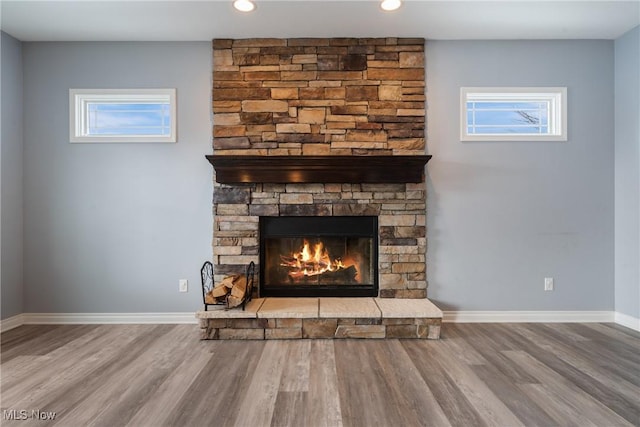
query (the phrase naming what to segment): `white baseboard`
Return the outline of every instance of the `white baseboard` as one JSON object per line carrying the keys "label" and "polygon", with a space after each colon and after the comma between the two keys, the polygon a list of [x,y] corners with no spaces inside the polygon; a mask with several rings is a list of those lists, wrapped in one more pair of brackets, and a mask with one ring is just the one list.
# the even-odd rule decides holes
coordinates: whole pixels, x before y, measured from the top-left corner
{"label": "white baseboard", "polygon": [[19,314],[0,321],[0,332],[5,332],[20,326],[24,325],[24,314]]}
{"label": "white baseboard", "polygon": [[600,323],[605,323],[614,322],[614,314],[610,311],[443,311],[443,322],[458,323],[591,323],[595,322]]}
{"label": "white baseboard", "polygon": [[1,333],[23,325],[44,324],[197,324],[194,311],[185,313],[23,313],[1,321],[0,329]]}
{"label": "white baseboard", "polygon": [[194,312],[189,312],[185,313],[25,313],[24,324],[193,324],[197,323]]}
{"label": "white baseboard", "polygon": [[[443,311],[443,321],[451,323],[590,323],[616,323],[640,331],[640,319],[617,312],[607,311]],[[0,331],[4,332],[25,324],[196,324],[197,320],[193,312],[184,313],[24,313],[0,321]]]}
{"label": "white baseboard", "polygon": [[615,323],[629,328],[640,332],[640,319],[621,313],[615,311]]}

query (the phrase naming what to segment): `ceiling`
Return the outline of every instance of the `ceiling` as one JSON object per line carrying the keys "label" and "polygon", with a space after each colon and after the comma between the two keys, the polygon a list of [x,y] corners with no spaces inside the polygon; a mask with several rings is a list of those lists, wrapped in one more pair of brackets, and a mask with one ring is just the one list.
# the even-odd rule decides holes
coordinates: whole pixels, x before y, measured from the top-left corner
{"label": "ceiling", "polygon": [[291,37],[423,37],[429,39],[614,39],[640,24],[640,0],[571,1],[505,1],[455,1],[406,0],[399,10],[389,13],[382,12],[375,0],[346,1],[334,0],[327,1],[301,0],[294,1],[256,0],[258,8],[248,15],[233,10],[230,0],[184,0],[162,1],[97,0],[65,1],[0,0],[1,29],[22,41],[207,41],[214,38]]}

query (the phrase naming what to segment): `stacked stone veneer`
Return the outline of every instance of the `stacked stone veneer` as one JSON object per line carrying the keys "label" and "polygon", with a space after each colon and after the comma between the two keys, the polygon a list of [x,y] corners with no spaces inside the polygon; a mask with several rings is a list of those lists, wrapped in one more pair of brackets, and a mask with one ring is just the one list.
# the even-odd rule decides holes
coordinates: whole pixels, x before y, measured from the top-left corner
{"label": "stacked stone veneer", "polygon": [[213,78],[214,146],[216,154],[267,155],[309,155],[424,154],[425,94],[424,39],[273,39],[213,40]]}
{"label": "stacked stone veneer", "polygon": [[440,335],[442,312],[428,300],[375,298],[299,298],[294,300],[283,298],[253,299],[247,304],[245,311],[220,309],[209,311],[198,311],[195,316],[199,319],[201,339],[289,339],[312,338],[336,339],[345,338],[407,338],[438,339]]}
{"label": "stacked stone veneer", "polygon": [[200,338],[204,340],[232,339],[239,340],[247,339],[251,340],[274,339],[316,339],[367,338],[440,339],[441,318],[303,318],[209,318],[203,317],[212,312],[199,312]]}
{"label": "stacked stone veneer", "polygon": [[431,339],[440,339],[441,319],[413,318],[389,319],[367,318],[302,319],[296,318],[285,319],[200,319],[200,338],[204,340],[218,340],[231,339],[235,340],[290,339],[374,338]]}
{"label": "stacked stone veneer", "polygon": [[[213,143],[215,155],[422,155],[425,150],[424,39],[385,38],[367,39],[336,39],[254,39],[240,40],[218,39],[213,41]],[[350,183],[346,184],[259,184],[223,185],[216,183],[214,187],[214,231],[213,250],[216,281],[227,274],[241,272],[249,261],[258,262],[258,216],[297,216],[301,215],[340,216],[379,215],[379,280],[381,297],[422,298],[426,296],[426,246],[425,227],[426,199],[424,183],[391,184]]]}

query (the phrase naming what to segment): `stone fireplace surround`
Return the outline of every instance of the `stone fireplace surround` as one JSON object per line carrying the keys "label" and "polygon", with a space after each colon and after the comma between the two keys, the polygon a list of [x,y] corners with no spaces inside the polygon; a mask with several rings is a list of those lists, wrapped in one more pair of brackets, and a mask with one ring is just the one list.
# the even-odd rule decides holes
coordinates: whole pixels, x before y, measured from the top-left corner
{"label": "stone fireplace surround", "polygon": [[260,216],[336,216],[378,216],[379,230],[379,281],[380,297],[403,298],[425,298],[427,286],[425,256],[426,249],[425,222],[424,184],[251,184],[244,186],[223,187],[217,185],[214,191],[214,206],[215,216],[213,246],[215,280],[220,281],[226,275],[244,271],[245,265],[252,261],[258,265],[258,224]]}
{"label": "stone fireplace surround", "polygon": [[[356,164],[360,156],[422,156],[425,150],[424,39],[383,38],[373,39],[258,39],[213,41],[213,137],[214,157],[229,156],[352,156]],[[442,313],[426,299],[426,190],[424,182],[288,182],[244,182],[222,183],[215,180],[213,197],[214,215],[213,260],[216,281],[243,270],[250,261],[258,263],[258,222],[260,216],[377,216],[379,228],[379,297],[363,305],[379,308],[375,315],[347,313],[334,313],[337,324],[351,325],[352,337],[359,337],[359,331],[376,326],[376,334],[363,333],[365,337],[397,336],[419,338],[438,338]],[[295,317],[322,317],[322,313],[264,321],[259,318],[279,318],[272,313],[260,314],[256,312],[235,313],[198,312],[204,339],[233,338],[286,338],[315,337],[303,332],[303,322]],[[397,307],[392,319],[387,319],[378,301],[386,298],[421,299],[430,306],[420,315],[408,313],[399,317]],[[256,299],[257,308],[283,304],[279,299]],[[404,335],[386,331],[387,325],[404,327]],[[332,330],[327,337],[351,337]],[[276,331],[291,325],[296,331]]]}
{"label": "stone fireplace surround", "polygon": [[[333,39],[253,39],[239,40],[219,39],[213,41],[213,143],[215,156],[354,156],[354,163],[358,162],[357,156],[425,155],[424,38],[383,38],[369,39],[339,38]],[[241,270],[251,261],[258,263],[258,217],[263,216],[379,216],[379,276],[380,297],[405,298],[426,298],[426,199],[424,182],[390,183],[269,183],[223,184],[216,182],[214,190],[214,214],[213,261],[216,280]]]}

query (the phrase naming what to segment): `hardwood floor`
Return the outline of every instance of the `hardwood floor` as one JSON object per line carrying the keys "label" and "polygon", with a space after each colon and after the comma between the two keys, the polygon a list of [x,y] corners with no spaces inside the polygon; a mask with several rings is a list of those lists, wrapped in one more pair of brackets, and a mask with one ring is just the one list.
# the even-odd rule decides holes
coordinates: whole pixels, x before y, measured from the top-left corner
{"label": "hardwood floor", "polygon": [[[2,334],[1,365],[2,426],[278,426],[582,426],[640,426],[640,333],[613,324],[444,324],[440,341],[398,340],[199,341],[197,325],[114,325],[24,326]],[[55,411],[54,420],[39,420],[32,417],[37,409],[44,418]]]}

